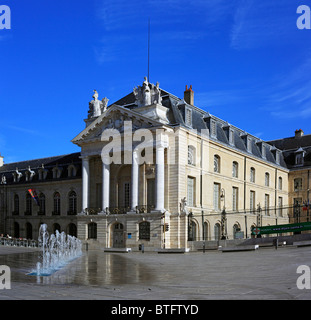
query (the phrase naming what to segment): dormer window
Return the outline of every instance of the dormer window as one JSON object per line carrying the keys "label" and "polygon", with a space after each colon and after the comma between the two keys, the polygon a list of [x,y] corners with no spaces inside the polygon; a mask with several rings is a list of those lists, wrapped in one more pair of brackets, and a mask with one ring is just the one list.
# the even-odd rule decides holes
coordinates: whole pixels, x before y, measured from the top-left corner
{"label": "dormer window", "polygon": [[52,169],[53,173],[53,178],[56,179],[57,179],[61,177],[62,169],[63,168],[60,168],[57,166]]}
{"label": "dormer window", "polygon": [[216,122],[215,120],[211,120],[210,131],[210,133],[212,137],[216,138]]}
{"label": "dormer window", "polygon": [[45,180],[47,176],[48,170],[44,168],[44,167],[43,163],[41,167],[38,171],[38,176],[39,180]]}
{"label": "dormer window", "polygon": [[185,122],[186,126],[187,126],[191,127],[192,125],[192,112],[191,108],[186,107],[185,110]]}
{"label": "dormer window", "polygon": [[303,165],[304,163],[304,157],[305,151],[300,147],[295,153],[295,165]]}
{"label": "dormer window", "polygon": [[68,169],[68,177],[76,177],[77,171],[77,170],[76,166],[75,166],[71,164],[70,166],[69,164],[67,171]]}

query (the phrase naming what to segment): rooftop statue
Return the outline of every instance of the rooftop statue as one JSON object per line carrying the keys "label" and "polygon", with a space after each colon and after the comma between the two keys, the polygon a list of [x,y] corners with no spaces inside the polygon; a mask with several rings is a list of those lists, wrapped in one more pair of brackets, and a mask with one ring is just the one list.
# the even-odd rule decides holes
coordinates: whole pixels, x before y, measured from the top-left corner
{"label": "rooftop statue", "polygon": [[109,99],[105,97],[105,98],[102,99],[102,101],[98,100],[98,92],[95,90],[94,89],[93,99],[89,104],[88,119],[89,119],[100,116],[101,114],[107,110]]}
{"label": "rooftop statue", "polygon": [[162,103],[161,93],[158,81],[156,85],[149,83],[147,77],[145,77],[144,80],[143,85],[134,88],[133,91],[136,101],[137,106],[139,107],[143,107],[155,104],[157,104],[161,105]]}

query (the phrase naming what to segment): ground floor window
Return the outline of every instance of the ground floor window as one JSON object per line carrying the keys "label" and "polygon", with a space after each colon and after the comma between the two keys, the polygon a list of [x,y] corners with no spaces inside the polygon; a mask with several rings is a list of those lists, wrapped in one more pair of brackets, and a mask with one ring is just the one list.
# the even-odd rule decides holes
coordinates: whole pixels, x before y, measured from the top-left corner
{"label": "ground floor window", "polygon": [[97,224],[94,222],[92,222],[88,224],[88,239],[97,239]]}
{"label": "ground floor window", "polygon": [[139,240],[145,240],[150,241],[150,223],[146,221],[145,222],[141,222],[139,225]]}

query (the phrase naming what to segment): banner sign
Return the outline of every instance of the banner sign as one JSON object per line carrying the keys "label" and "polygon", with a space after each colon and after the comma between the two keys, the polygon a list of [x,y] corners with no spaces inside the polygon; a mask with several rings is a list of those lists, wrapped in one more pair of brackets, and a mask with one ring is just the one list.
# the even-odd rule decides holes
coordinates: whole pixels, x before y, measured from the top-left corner
{"label": "banner sign", "polygon": [[306,222],[302,223],[296,223],[292,224],[276,225],[260,227],[256,227],[252,228],[252,235],[272,234],[279,233],[297,232],[302,231],[311,230],[311,222]]}

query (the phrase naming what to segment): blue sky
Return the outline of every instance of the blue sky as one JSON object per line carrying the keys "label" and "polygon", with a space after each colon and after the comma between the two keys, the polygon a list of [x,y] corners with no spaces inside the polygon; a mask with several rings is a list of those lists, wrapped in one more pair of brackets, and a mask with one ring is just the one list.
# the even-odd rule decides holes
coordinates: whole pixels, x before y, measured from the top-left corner
{"label": "blue sky", "polygon": [[70,142],[83,128],[94,89],[98,90],[100,98],[109,97],[111,103],[131,92],[134,86],[141,85],[147,73],[147,49],[148,21],[150,16],[151,29],[150,82],[155,83],[159,81],[160,87],[181,98],[186,85],[192,85],[195,93],[195,105],[240,128],[265,140],[293,136],[295,130],[300,128],[310,135],[311,105],[311,30],[299,30],[296,26],[298,6],[303,4],[311,6],[311,0],[200,0],[196,1],[170,0],[121,1],[93,0],[86,1],[74,0],[60,1],[56,0],[2,0],[1,4],[10,6],[11,12],[11,30],[0,30],[0,109],[0,152],[5,158],[5,163],[69,153],[80,150]]}

